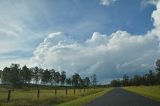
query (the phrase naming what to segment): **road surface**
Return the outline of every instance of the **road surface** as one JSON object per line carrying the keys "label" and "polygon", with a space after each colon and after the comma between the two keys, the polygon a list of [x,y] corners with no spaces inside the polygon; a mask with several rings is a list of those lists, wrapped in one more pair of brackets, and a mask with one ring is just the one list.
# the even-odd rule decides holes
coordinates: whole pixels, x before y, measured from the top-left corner
{"label": "road surface", "polygon": [[103,96],[96,99],[87,104],[86,106],[160,106],[160,102],[155,101],[151,100],[148,98],[142,97],[144,96],[137,95],[137,94],[126,91],[120,88],[115,88],[115,89],[108,93]]}

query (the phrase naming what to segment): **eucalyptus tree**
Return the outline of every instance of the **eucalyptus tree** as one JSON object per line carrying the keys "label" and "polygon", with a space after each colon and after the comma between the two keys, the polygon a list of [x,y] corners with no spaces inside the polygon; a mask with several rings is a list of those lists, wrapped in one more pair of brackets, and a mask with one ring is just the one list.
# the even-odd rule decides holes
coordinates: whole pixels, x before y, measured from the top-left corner
{"label": "eucalyptus tree", "polygon": [[81,90],[83,87],[85,92],[85,79],[83,79],[80,77],[79,76],[79,80],[78,84],[79,82],[78,87],[81,93]]}
{"label": "eucalyptus tree", "polygon": [[57,73],[56,71],[54,75],[55,85],[58,85],[60,81],[60,74],[57,70]]}
{"label": "eucalyptus tree", "polygon": [[51,75],[50,83],[52,87],[55,81],[55,70],[53,69],[48,70],[50,71]]}
{"label": "eucalyptus tree", "polygon": [[82,79],[80,76],[79,79],[79,85],[78,85],[81,89],[81,87],[85,87],[85,79]]}
{"label": "eucalyptus tree", "polygon": [[157,75],[158,84],[160,84],[160,59],[157,59],[156,63],[156,67]]}
{"label": "eucalyptus tree", "polygon": [[26,84],[26,83],[30,83],[32,77],[32,73],[30,69],[25,65],[24,65],[21,70],[20,73],[22,82]]}
{"label": "eucalyptus tree", "polygon": [[51,78],[51,73],[47,68],[46,70],[42,72],[42,82],[45,83],[45,84],[50,82]]}
{"label": "eucalyptus tree", "polygon": [[21,69],[19,64],[11,64],[10,68],[10,72],[11,76],[10,80],[12,87],[20,87],[22,83],[21,79],[20,74]]}
{"label": "eucalyptus tree", "polygon": [[70,78],[66,78],[66,85],[69,85],[69,87],[72,83],[72,79]]}
{"label": "eucalyptus tree", "polygon": [[74,93],[75,95],[75,90],[78,86],[79,87],[80,82],[79,84],[80,79],[80,75],[78,73],[74,73],[76,74],[72,75],[72,85],[74,88]]}
{"label": "eucalyptus tree", "polygon": [[89,77],[85,77],[84,81],[84,85],[87,87],[89,87],[91,82],[90,81]]}
{"label": "eucalyptus tree", "polygon": [[57,93],[57,85],[59,84],[60,78],[60,73],[59,72],[55,72],[54,76],[55,88],[55,96]]}
{"label": "eucalyptus tree", "polygon": [[35,83],[37,85],[41,78],[40,73],[41,75],[40,69],[36,66],[37,67],[33,67],[31,68],[33,76],[32,74],[33,77],[33,80]]}
{"label": "eucalyptus tree", "polygon": [[96,74],[93,74],[91,77],[92,86],[94,87],[94,90],[97,84],[97,81]]}
{"label": "eucalyptus tree", "polygon": [[123,86],[128,86],[129,84],[129,77],[125,74],[124,76],[123,74],[123,78],[122,82]]}
{"label": "eucalyptus tree", "polygon": [[0,79],[2,84],[2,74],[3,76],[2,72],[4,71],[0,70]]}
{"label": "eucalyptus tree", "polygon": [[151,70],[149,70],[149,73],[147,75],[147,79],[148,85],[154,85],[156,83],[155,80],[155,73]]}
{"label": "eucalyptus tree", "polygon": [[60,75],[60,80],[62,86],[63,84],[63,87],[66,79],[66,72],[64,71],[62,71]]}
{"label": "eucalyptus tree", "polygon": [[79,85],[80,75],[78,73],[74,73],[76,74],[72,75],[72,84],[74,87],[78,87]]}
{"label": "eucalyptus tree", "polygon": [[20,87],[22,83],[20,75],[20,70],[21,72],[20,65],[18,64],[11,64],[10,68],[6,67],[3,69],[2,82],[6,84],[10,87],[14,88],[15,87]]}
{"label": "eucalyptus tree", "polygon": [[66,90],[66,94],[67,96],[67,92],[68,88],[67,90],[68,86],[69,86],[73,83],[72,82],[71,78],[65,78],[65,82],[66,86],[65,84]]}
{"label": "eucalyptus tree", "polygon": [[9,84],[10,80],[10,77],[12,77],[10,73],[10,68],[9,67],[5,67],[3,70],[2,77],[2,83],[5,84]]}

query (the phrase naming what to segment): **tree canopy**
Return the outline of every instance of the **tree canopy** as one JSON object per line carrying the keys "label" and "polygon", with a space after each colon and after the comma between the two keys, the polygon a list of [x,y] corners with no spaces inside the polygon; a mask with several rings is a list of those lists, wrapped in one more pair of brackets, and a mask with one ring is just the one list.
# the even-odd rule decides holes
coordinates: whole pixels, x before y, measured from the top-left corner
{"label": "tree canopy", "polygon": [[2,81],[2,83],[8,85],[8,87],[13,87],[11,88],[18,87],[22,87],[23,85],[30,84],[34,84],[39,85],[37,84],[46,85],[46,84],[49,85],[49,83],[52,87],[53,85],[56,86],[60,85],[64,86],[64,83],[67,86],[71,86],[71,85],[76,87],[80,87],[84,86],[89,87],[91,85],[89,77],[85,77],[83,80],[81,77],[78,73],[76,73],[71,76],[67,78],[65,70],[60,72],[53,69],[43,69],[36,66],[36,67],[29,68],[25,65],[22,67],[21,68],[19,64],[11,64],[11,66],[9,67],[5,67],[2,72],[0,69],[0,78]]}

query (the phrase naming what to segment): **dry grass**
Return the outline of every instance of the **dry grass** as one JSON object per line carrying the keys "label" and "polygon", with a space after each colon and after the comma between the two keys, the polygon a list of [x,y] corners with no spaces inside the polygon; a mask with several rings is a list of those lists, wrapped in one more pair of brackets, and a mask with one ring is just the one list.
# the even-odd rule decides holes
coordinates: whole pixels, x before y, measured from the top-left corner
{"label": "dry grass", "polygon": [[93,94],[104,90],[104,88],[99,88],[95,90],[92,90],[94,89],[88,91],[86,90],[85,92],[82,90],[76,89],[76,93],[74,96],[74,90],[72,89],[68,89],[68,94],[66,97],[65,90],[66,89],[57,90],[57,94],[55,97],[54,91],[55,93],[54,89],[44,89],[40,90],[40,97],[38,101],[37,94],[38,90],[34,89],[35,90],[27,89],[15,89],[15,90],[11,92],[11,99],[9,103],[6,103],[7,99],[7,90],[3,88],[0,88],[0,106],[49,106],[66,102],[67,101],[69,101],[86,96],[87,95]]}

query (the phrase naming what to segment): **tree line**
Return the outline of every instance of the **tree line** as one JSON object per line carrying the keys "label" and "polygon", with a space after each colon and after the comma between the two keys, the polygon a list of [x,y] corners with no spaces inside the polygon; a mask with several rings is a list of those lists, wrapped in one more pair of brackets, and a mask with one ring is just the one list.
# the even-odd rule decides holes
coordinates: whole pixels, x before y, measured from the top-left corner
{"label": "tree line", "polygon": [[116,80],[112,80],[110,84],[110,85],[114,87],[127,86],[133,86],[148,85],[146,86],[151,85],[156,85],[160,84],[160,59],[157,59],[156,64],[156,69],[155,71],[151,70],[149,70],[149,72],[144,75],[140,76],[142,75],[135,75],[131,77],[130,77],[125,74],[121,80],[120,79]]}
{"label": "tree line", "polygon": [[14,88],[18,87],[22,87],[25,85],[29,85],[33,84],[38,85],[47,85],[56,87],[57,86],[73,86],[74,88],[89,87],[95,87],[97,82],[96,75],[94,74],[90,76],[92,77],[82,77],[77,73],[76,73],[71,76],[67,78],[66,73],[65,71],[60,72],[55,70],[56,69],[46,69],[40,68],[36,66],[36,67],[29,68],[25,65],[22,67],[21,68],[19,64],[11,64],[10,67],[6,67],[2,70],[0,70],[0,75],[1,83],[5,85],[7,85],[7,87]]}

